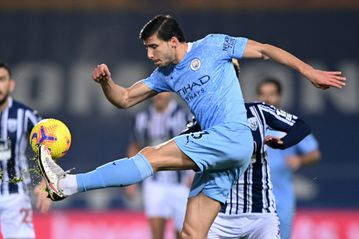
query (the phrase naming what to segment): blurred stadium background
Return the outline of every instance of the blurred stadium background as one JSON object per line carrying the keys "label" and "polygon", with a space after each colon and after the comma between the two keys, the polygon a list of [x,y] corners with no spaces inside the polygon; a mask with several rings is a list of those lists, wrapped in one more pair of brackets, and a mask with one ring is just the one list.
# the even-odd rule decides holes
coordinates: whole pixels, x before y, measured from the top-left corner
{"label": "blurred stadium background", "polygon": [[[359,165],[358,161],[359,133],[359,0],[317,0],[305,1],[285,0],[249,1],[227,0],[166,0],[77,0],[33,0],[29,1],[15,0],[0,0],[0,60],[7,62],[12,66],[17,85],[14,97],[35,108],[45,117],[53,117],[63,120],[69,127],[73,136],[73,144],[67,156],[60,161],[65,168],[76,168],[75,172],[86,171],[125,154],[132,117],[145,103],[127,111],[117,110],[105,100],[99,87],[91,81],[90,74],[94,66],[104,62],[110,66],[115,80],[126,86],[152,72],[153,64],[148,61],[142,44],[138,37],[139,30],[148,19],[159,13],[167,13],[176,17],[184,29],[188,40],[192,41],[211,33],[225,33],[236,36],[243,36],[280,46],[305,60],[325,69],[339,69],[348,77],[347,87],[342,90],[318,91],[292,71],[271,62],[245,61],[242,65],[241,81],[246,99],[253,100],[256,83],[269,75],[277,77],[284,83],[284,109],[300,115],[309,122],[319,142],[323,155],[322,160],[316,165],[301,169],[296,174],[297,205],[299,209],[296,220],[294,238],[359,238]],[[54,205],[55,209],[45,216],[35,212],[35,224],[39,238],[148,238],[148,227],[139,206],[142,202],[126,200],[121,189],[108,189],[81,194]]]}

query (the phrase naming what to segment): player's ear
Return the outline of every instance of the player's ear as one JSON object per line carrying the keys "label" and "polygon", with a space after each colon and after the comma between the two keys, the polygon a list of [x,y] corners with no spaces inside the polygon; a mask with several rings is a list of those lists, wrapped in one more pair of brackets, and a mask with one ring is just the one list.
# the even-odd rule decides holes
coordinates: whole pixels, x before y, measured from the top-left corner
{"label": "player's ear", "polygon": [[173,36],[170,40],[170,45],[172,48],[176,48],[179,42],[177,38]]}
{"label": "player's ear", "polygon": [[15,80],[11,79],[10,80],[10,93],[14,93],[13,92],[15,88],[15,84],[16,86]]}

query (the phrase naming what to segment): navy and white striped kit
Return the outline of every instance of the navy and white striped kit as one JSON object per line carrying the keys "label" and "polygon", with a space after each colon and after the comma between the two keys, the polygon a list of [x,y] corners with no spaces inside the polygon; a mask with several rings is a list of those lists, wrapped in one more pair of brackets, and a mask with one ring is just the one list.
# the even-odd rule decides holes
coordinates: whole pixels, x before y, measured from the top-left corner
{"label": "navy and white striped kit", "polygon": [[[0,180],[0,195],[6,195],[18,193],[27,193],[27,185],[30,181],[28,166],[28,158],[26,154],[29,138],[29,134],[35,124],[39,121],[39,117],[36,112],[23,104],[9,97],[8,102],[8,106],[4,111],[0,112],[0,170],[2,173],[2,180]],[[16,183],[11,183],[10,180],[16,177],[24,179],[22,182]]]}
{"label": "navy and white striped kit", "polygon": [[282,125],[282,128],[287,128],[293,126],[295,122],[298,118],[295,116],[263,103],[246,103],[248,122],[251,128],[255,144],[255,148],[251,163],[245,172],[233,186],[225,204],[221,207],[221,213],[230,214],[253,213],[274,213],[276,210],[274,196],[272,190],[272,185],[270,177],[270,172],[267,155],[265,149],[268,146],[262,146],[266,135],[266,130],[271,127],[271,124]]}

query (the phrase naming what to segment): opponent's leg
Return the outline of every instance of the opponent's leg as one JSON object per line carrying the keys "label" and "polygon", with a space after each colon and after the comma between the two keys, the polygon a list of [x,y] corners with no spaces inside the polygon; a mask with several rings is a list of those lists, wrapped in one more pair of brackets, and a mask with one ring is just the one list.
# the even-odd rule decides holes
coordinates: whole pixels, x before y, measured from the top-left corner
{"label": "opponent's leg", "polygon": [[207,238],[207,235],[210,227],[213,222],[219,211],[221,206],[220,202],[215,200],[208,197],[203,193],[201,193],[196,196],[189,199],[188,201],[186,213],[183,228],[180,235],[182,239],[203,239]]}
{"label": "opponent's leg", "polygon": [[151,229],[152,239],[164,239],[165,230],[166,222],[166,218],[154,217],[150,218],[149,219],[150,227]]}

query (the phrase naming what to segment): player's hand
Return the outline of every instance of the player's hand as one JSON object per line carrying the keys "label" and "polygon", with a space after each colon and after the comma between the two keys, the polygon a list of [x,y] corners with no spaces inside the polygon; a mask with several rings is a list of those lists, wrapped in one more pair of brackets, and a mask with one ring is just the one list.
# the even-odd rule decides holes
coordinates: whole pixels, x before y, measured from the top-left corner
{"label": "player's hand", "polygon": [[129,198],[132,199],[138,196],[139,192],[138,193],[139,188],[138,190],[138,185],[136,184],[132,184],[134,185],[130,185],[124,188],[125,195]]}
{"label": "player's hand", "polygon": [[272,136],[266,136],[264,140],[264,143],[268,145],[269,147],[277,149],[283,149],[284,147],[284,143],[281,139],[281,138],[276,137]]}
{"label": "player's hand", "polygon": [[101,65],[97,65],[92,72],[92,79],[96,82],[101,83],[107,81],[111,79],[111,74],[107,65],[105,64],[99,64]]}
{"label": "player's hand", "polygon": [[49,210],[51,206],[51,199],[48,198],[48,193],[45,189],[46,187],[45,182],[42,181],[40,184],[35,187],[34,192],[37,198],[36,207],[41,213],[47,213]]}
{"label": "player's hand", "polygon": [[329,89],[327,88],[334,87],[340,89],[345,86],[346,77],[344,77],[340,71],[323,71],[315,69],[312,69],[307,76],[307,77],[314,86],[321,89]]}
{"label": "player's hand", "polygon": [[302,165],[302,161],[300,157],[300,156],[293,155],[288,157],[286,162],[288,167],[289,168],[293,171],[295,171]]}

